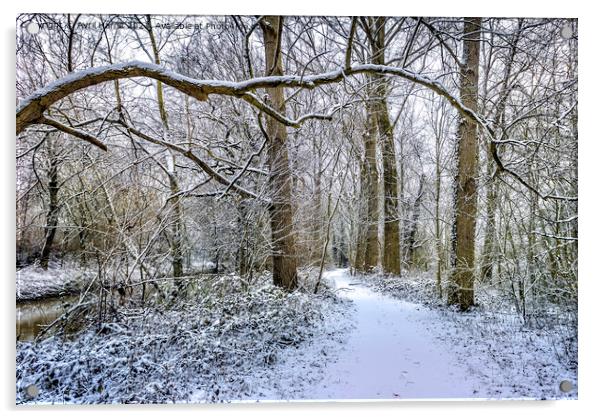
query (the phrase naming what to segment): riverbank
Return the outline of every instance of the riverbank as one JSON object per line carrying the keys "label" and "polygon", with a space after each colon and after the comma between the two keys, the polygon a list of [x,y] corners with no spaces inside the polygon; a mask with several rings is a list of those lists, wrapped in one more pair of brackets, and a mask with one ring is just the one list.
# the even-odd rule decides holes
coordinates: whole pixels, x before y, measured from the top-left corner
{"label": "riverbank", "polygon": [[[464,314],[447,307],[437,298],[433,280],[427,274],[404,277],[350,276],[345,269],[326,272],[318,295],[300,290],[290,293],[272,285],[269,274],[262,275],[249,285],[234,275],[216,277],[192,289],[193,295],[176,304],[155,302],[148,305],[119,307],[115,322],[108,322],[66,339],[56,335],[41,342],[17,342],[17,403],[154,403],[255,401],[260,400],[427,399],[577,399],[576,352],[571,351],[573,343],[558,327],[538,328],[521,323],[516,314],[491,311],[482,295],[480,306]],[[36,398],[28,398],[25,389],[34,384],[40,393]],[[574,387],[568,392],[561,392],[559,383],[568,379]],[[309,276],[301,275],[301,289],[311,289]]]}
{"label": "riverbank", "polygon": [[72,294],[81,290],[94,276],[91,270],[82,270],[78,265],[51,261],[47,270],[45,270],[36,263],[22,268],[16,271],[16,301],[18,302],[63,296]]}
{"label": "riverbank", "polygon": [[[298,291],[289,293],[272,285],[269,275],[264,275],[246,288],[235,276],[226,276],[212,283],[211,289],[177,306],[160,306],[123,310],[121,322],[107,323],[99,330],[90,329],[68,340],[55,336],[39,342],[18,342],[16,365],[17,403],[126,403],[215,402],[234,400],[297,399],[307,392],[308,388],[321,380],[323,367],[334,360],[344,344],[346,335],[352,326],[351,303],[326,287],[317,295]],[[31,399],[25,389],[34,384],[40,393]]]}

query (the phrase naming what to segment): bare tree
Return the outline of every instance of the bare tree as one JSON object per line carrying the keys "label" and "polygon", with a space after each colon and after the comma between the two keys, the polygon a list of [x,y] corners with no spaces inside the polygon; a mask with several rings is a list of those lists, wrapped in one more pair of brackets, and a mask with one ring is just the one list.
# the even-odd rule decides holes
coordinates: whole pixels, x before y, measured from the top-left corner
{"label": "bare tree", "polygon": [[[477,139],[477,124],[462,117],[458,127],[458,141],[457,170],[455,186],[455,217],[453,226],[452,251],[452,268],[450,289],[448,291],[448,305],[458,305],[463,310],[470,308],[474,303],[475,231],[476,226],[477,206],[478,144]],[[462,64],[460,71],[460,96],[463,103],[472,110],[476,111],[478,100],[480,41],[481,18],[466,18],[464,24],[464,50]]]}
{"label": "bare tree", "polygon": [[[291,197],[291,180],[287,146],[287,133],[285,125],[273,118],[268,118],[266,134],[269,139],[268,150],[270,169],[270,176],[271,202],[269,208],[271,220],[273,255],[273,273],[274,283],[290,290],[297,288],[297,264],[295,252],[295,242],[292,223],[293,219]],[[274,16],[264,17],[260,24],[264,36],[266,76],[282,76],[281,42],[284,17]],[[278,113],[285,114],[284,91],[282,87],[267,88],[270,104]]]}

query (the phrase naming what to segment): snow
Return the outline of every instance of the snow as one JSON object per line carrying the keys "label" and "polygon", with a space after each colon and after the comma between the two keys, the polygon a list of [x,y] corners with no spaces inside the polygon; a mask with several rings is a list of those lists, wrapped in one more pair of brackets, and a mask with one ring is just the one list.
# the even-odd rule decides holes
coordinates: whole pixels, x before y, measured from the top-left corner
{"label": "snow", "polygon": [[50,260],[48,270],[45,270],[36,263],[20,269],[16,273],[16,300],[18,301],[35,299],[45,297],[64,295],[72,293],[80,290],[83,284],[92,279],[94,275],[87,271],[82,272],[82,270],[73,265],[63,266],[59,263]]}
{"label": "snow", "polygon": [[[299,292],[288,293],[272,285],[270,275],[264,275],[247,290],[236,276],[226,276],[209,284],[207,289],[200,287],[199,294],[180,307],[168,306],[132,310],[118,314],[119,322],[105,324],[98,330],[91,328],[70,340],[57,336],[38,342],[17,342],[16,375],[17,403],[152,403],[217,402],[234,400],[295,399],[321,378],[320,371],[339,352],[351,323],[348,319],[350,304],[326,289],[318,295]],[[40,389],[39,396],[31,401],[24,390],[33,383]]]}
{"label": "snow", "polygon": [[[402,301],[412,301],[420,304],[420,311],[425,315],[414,317],[422,326],[424,331],[443,344],[448,352],[465,368],[466,372],[477,385],[473,397],[489,399],[576,399],[578,395],[577,364],[577,336],[576,313],[572,313],[563,306],[538,315],[534,324],[527,324],[513,311],[513,306],[498,289],[482,284],[476,290],[477,307],[465,314],[449,309],[437,296],[434,277],[428,273],[407,273],[401,277],[385,277],[377,275],[357,279],[371,288]],[[567,394],[560,391],[559,385],[562,380],[569,380],[575,388]]]}
{"label": "snow", "polygon": [[238,96],[250,92],[259,88],[272,86],[277,84],[286,87],[302,87],[311,89],[318,85],[336,82],[348,75],[363,73],[379,73],[399,76],[403,78],[427,87],[443,95],[461,112],[470,116],[490,130],[484,118],[467,107],[438,81],[403,68],[370,64],[357,65],[349,69],[340,68],[332,71],[314,75],[291,75],[258,77],[240,82],[235,82],[220,80],[200,80],[183,75],[156,64],[135,60],[110,65],[90,68],[71,73],[39,89],[27,97],[22,99],[16,109],[17,116],[34,102],[46,96],[84,79],[90,78],[111,72],[119,73],[134,70],[139,70],[142,76],[148,76],[159,79],[170,85],[183,84],[199,90],[208,89],[208,93],[214,93]]}
{"label": "snow", "polygon": [[[272,285],[268,274],[259,278],[248,287],[231,274],[198,288],[197,295],[182,305],[138,309],[120,313],[121,320],[105,324],[98,330],[91,329],[69,340],[56,336],[40,342],[17,342],[17,403],[158,403],[306,400],[489,399],[542,399],[577,398],[576,349],[569,338],[572,328],[528,327],[513,313],[487,308],[487,304],[468,313],[460,313],[443,305],[435,296],[434,280],[428,273],[398,277],[350,276],[345,269],[325,273],[323,291],[316,295],[301,291],[288,293]],[[38,386],[41,394],[33,401],[23,391],[30,383]],[[568,379],[576,389],[566,394],[559,391],[559,382]]]}
{"label": "snow", "polygon": [[357,325],[338,361],[328,366],[325,373],[326,379],[307,397],[315,399],[414,399],[467,398],[474,397],[478,384],[453,357],[445,346],[424,329],[423,323],[434,320],[432,312],[417,304],[397,300],[374,292],[364,286],[357,284],[341,269],[328,274],[342,292],[355,303],[357,310]]}

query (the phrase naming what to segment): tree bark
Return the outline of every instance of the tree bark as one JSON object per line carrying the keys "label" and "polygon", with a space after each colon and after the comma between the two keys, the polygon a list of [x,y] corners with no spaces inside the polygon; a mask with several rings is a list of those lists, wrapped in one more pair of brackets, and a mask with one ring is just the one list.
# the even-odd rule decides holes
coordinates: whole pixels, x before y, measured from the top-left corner
{"label": "tree bark", "polygon": [[[357,273],[359,272],[363,272],[364,266],[364,260],[365,256],[366,244],[365,240],[366,234],[364,222],[366,212],[364,208],[362,208],[363,203],[360,198],[358,205],[360,206],[358,209],[359,214],[355,245],[355,251],[352,263],[353,272]],[[365,189],[366,188],[361,187],[360,192]]]}
{"label": "tree bark", "polygon": [[368,102],[367,128],[364,139],[364,150],[365,154],[364,158],[365,172],[365,189],[362,193],[364,197],[366,210],[365,227],[365,238],[363,262],[363,271],[367,273],[373,271],[378,265],[379,254],[378,233],[379,212],[378,209],[378,176],[376,154],[376,146],[378,130],[376,118],[376,109],[373,103]]}
{"label": "tree bark", "polygon": [[422,199],[425,180],[425,175],[421,174],[419,181],[419,187],[417,195],[412,208],[412,212],[407,226],[407,230],[404,235],[404,241],[403,245],[404,249],[404,261],[408,267],[412,267],[414,264],[414,254],[416,246],[416,238],[418,227],[418,221],[420,213],[420,208]]}
{"label": "tree bark", "polygon": [[[173,214],[172,218],[173,222],[172,227],[172,244],[171,248],[172,258],[172,266],[173,276],[179,288],[181,288],[183,284],[179,278],[184,277],[183,266],[183,262],[184,260],[182,246],[184,235],[182,218],[182,207],[181,202],[180,189],[176,179],[175,172],[169,177],[170,191],[173,197]],[[170,154],[169,158],[174,158]]]}
{"label": "tree bark", "polygon": [[[472,121],[461,117],[458,130],[458,142],[457,169],[455,183],[455,208],[452,245],[452,269],[450,285],[448,291],[448,305],[457,305],[464,311],[474,305],[475,230],[476,226],[477,205],[476,178],[478,174],[478,156],[477,125]],[[480,18],[466,18],[464,25],[463,58],[460,70],[460,94],[461,100],[467,107],[476,112],[478,95],[479,60],[480,54]]]}
{"label": "tree bark", "polygon": [[[482,281],[487,283],[490,282],[492,277],[494,264],[494,256],[496,253],[496,241],[495,243],[496,227],[497,189],[496,179],[492,178],[488,184],[486,196],[486,216],[485,237],[484,241],[480,276]],[[494,173],[494,164],[490,156],[488,164],[488,173]]]}
{"label": "tree bark", "polygon": [[[268,151],[268,160],[270,168],[269,183],[272,201],[269,208],[270,220],[272,235],[273,283],[290,291],[297,287],[297,259],[295,253],[295,239],[293,229],[293,214],[291,198],[291,177],[287,146],[287,127],[273,117],[268,117],[266,130],[269,138]],[[262,19],[261,24],[264,40],[266,71],[266,76],[279,76],[283,75],[281,55],[281,38],[283,17],[275,16],[267,16]],[[270,105],[280,113],[285,114],[284,88],[279,86],[267,88]]]}
{"label": "tree bark", "polygon": [[[488,159],[487,172],[490,178],[486,185],[487,189],[486,196],[486,214],[485,237],[482,256],[481,269],[481,280],[484,282],[490,282],[493,274],[494,258],[497,253],[497,245],[495,240],[496,230],[496,215],[498,203],[497,194],[498,183],[495,174],[496,167],[495,162],[491,153],[487,153]],[[506,105],[511,89],[509,85],[517,50],[517,46],[523,26],[523,20],[519,18],[518,27],[512,39],[508,58],[505,65],[503,82],[501,88],[500,98],[497,105],[495,120],[496,125],[505,126],[505,119]],[[506,140],[506,133],[501,135],[501,140]]]}
{"label": "tree bark", "polygon": [[435,226],[436,248],[437,263],[436,280],[436,285],[438,296],[441,299],[443,295],[442,282],[442,274],[444,259],[444,255],[442,239],[441,218],[441,192],[442,170],[441,168],[442,164],[441,160],[442,142],[441,138],[436,138],[436,165],[435,172],[436,176],[435,183]]}
{"label": "tree bark", "polygon": [[52,139],[47,139],[47,147],[49,155],[49,165],[48,176],[49,180],[48,184],[49,204],[46,218],[45,235],[45,241],[41,253],[40,260],[40,264],[44,271],[48,269],[49,260],[56,233],[58,221],[58,213],[59,207],[58,198],[59,186],[58,163],[58,158],[54,149],[54,145]]}
{"label": "tree bark", "polygon": [[[385,77],[379,75],[374,77],[375,87],[375,107],[383,164],[384,192],[384,250],[382,263],[384,273],[395,275],[400,275],[400,235],[398,181],[398,177],[393,132],[393,127],[390,121],[387,101],[388,93],[388,87]],[[386,18],[380,17],[374,19],[374,30],[372,44],[372,63],[378,65],[385,65],[385,32]]]}
{"label": "tree bark", "polygon": [[322,252],[320,251],[320,247],[323,242],[324,228],[324,224],[322,202],[322,186],[321,184],[323,168],[322,166],[323,162],[322,153],[322,144],[317,144],[316,138],[314,138],[313,145],[315,160],[313,177],[314,181],[313,196],[313,205],[311,210],[313,219],[312,222],[312,237],[310,253],[310,264],[320,263]]}

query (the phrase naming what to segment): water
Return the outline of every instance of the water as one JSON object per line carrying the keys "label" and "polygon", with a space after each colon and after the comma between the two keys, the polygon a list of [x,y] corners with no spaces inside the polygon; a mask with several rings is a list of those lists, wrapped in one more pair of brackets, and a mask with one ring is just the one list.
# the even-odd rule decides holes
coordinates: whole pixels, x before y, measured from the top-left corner
{"label": "water", "polygon": [[[49,297],[33,300],[17,301],[16,306],[16,339],[23,341],[31,341],[52,322],[61,316],[75,304],[79,302],[80,294],[73,294],[57,297]],[[152,299],[160,298],[161,302],[165,295],[157,291],[155,287],[149,285],[142,290],[138,287],[134,296],[130,295],[127,298],[140,303],[140,293],[144,291],[145,301],[141,304],[152,303]],[[200,276],[194,280],[190,293],[203,292],[203,289],[214,276]],[[114,289],[109,297],[117,304],[122,305],[127,300],[120,296]],[[72,325],[68,333],[76,332],[82,328],[83,324]],[[46,336],[50,336],[52,332]]]}
{"label": "water", "polygon": [[62,315],[79,299],[79,295],[70,295],[72,296],[54,297],[36,300],[17,302],[16,307],[16,339],[26,341],[34,340],[37,335],[48,325]]}
{"label": "water", "polygon": [[[22,341],[31,341],[35,339],[39,333],[54,321],[68,311],[75,304],[79,302],[80,294],[72,294],[58,297],[49,297],[33,300],[17,301],[16,306],[16,339]],[[144,289],[146,302],[159,295],[155,287],[147,287]],[[83,327],[83,323],[70,324],[67,334],[73,333],[78,331]],[[116,304],[122,305],[125,301],[115,291],[108,297],[113,299]],[[140,296],[132,297],[129,296],[139,302]],[[49,332],[46,337],[50,336],[54,332]]]}

